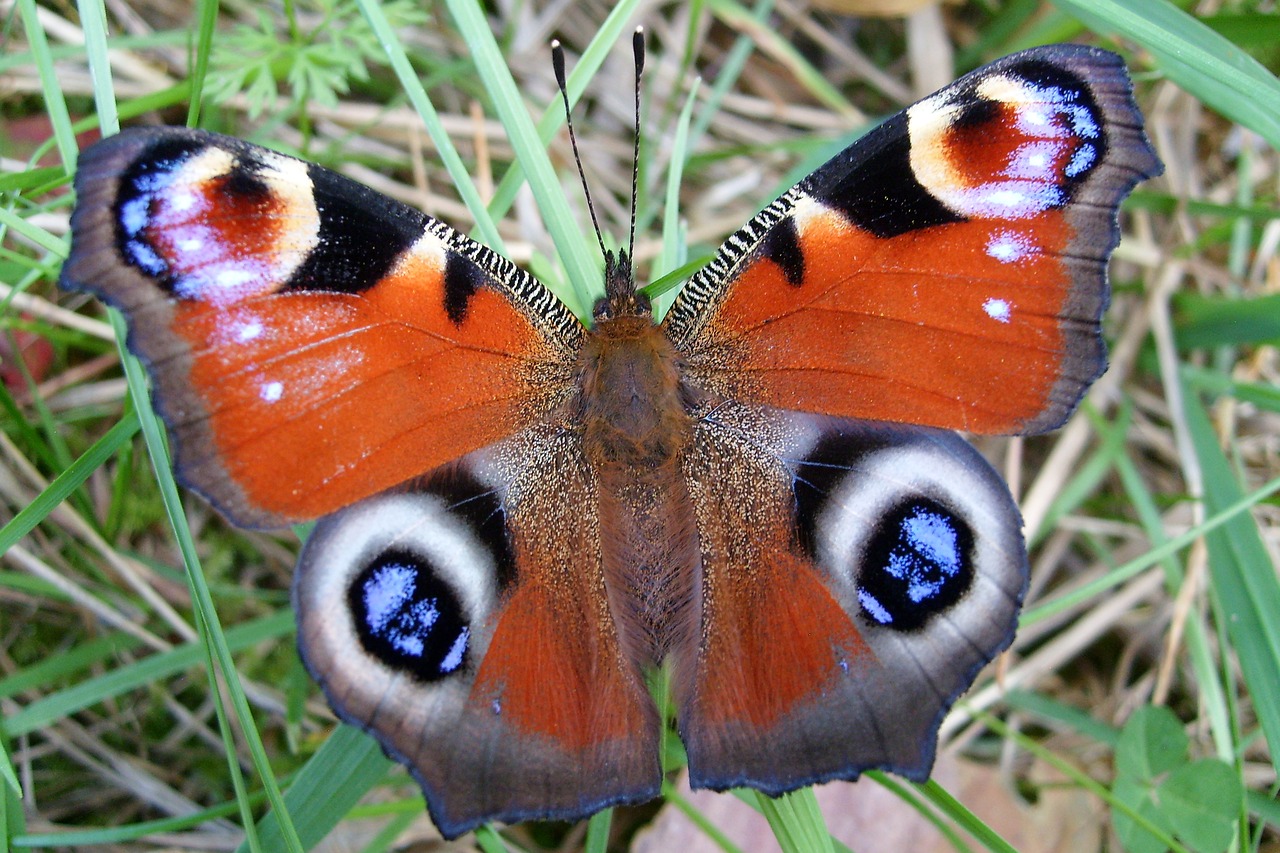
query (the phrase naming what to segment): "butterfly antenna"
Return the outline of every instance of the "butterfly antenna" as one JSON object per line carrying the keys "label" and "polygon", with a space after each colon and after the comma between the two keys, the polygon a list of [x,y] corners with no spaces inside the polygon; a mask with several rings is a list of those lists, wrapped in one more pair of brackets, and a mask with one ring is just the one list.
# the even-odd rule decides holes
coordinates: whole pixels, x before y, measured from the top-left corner
{"label": "butterfly antenna", "polygon": [[645,49],[644,30],[642,26],[638,26],[633,34],[633,53],[635,69],[635,124],[633,158],[633,177],[631,190],[630,231],[628,246],[628,257],[634,257],[634,249],[637,213],[638,179],[641,126],[641,81],[645,60]]}
{"label": "butterfly antenna", "polygon": [[578,169],[588,208],[599,246],[607,262],[610,263],[610,254],[604,247],[601,231],[594,208],[576,140],[567,93],[564,52],[559,40],[553,40],[551,44],[554,71],[564,106],[567,125],[576,164]]}

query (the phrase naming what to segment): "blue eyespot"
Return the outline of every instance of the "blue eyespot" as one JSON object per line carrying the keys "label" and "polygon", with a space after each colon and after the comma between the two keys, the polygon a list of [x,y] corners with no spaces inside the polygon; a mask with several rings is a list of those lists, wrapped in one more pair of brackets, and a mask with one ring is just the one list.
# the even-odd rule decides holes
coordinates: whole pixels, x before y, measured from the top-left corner
{"label": "blue eyespot", "polygon": [[384,554],[357,575],[349,590],[349,602],[359,637],[366,650],[392,668],[405,671],[424,681],[439,681],[460,669],[466,661],[470,637],[462,607],[453,589],[435,573],[424,557],[413,553],[391,551]]}
{"label": "blue eyespot", "polygon": [[967,523],[941,504],[928,499],[920,498],[902,503],[883,517],[871,538],[858,579],[858,597],[864,616],[874,623],[903,631],[913,631],[922,627],[933,615],[954,605],[968,589],[972,580],[973,535]]}
{"label": "blue eyespot", "polygon": [[117,203],[117,221],[122,252],[127,260],[148,275],[159,278],[169,273],[167,264],[147,241],[146,229],[150,223],[151,206],[155,197],[165,191],[172,179],[174,171],[181,165],[181,160],[170,158],[139,163],[121,183]]}

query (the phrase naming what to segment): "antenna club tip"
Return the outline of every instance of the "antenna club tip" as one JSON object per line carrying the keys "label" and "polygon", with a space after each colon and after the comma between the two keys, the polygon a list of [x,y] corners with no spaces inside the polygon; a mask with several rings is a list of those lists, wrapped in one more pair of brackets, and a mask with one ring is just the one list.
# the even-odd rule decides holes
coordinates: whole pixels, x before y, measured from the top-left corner
{"label": "antenna club tip", "polygon": [[[551,47],[553,70],[559,87],[563,93],[565,86],[565,60],[564,51],[558,38],[551,41]],[[566,110],[567,108],[567,98],[566,100]]]}

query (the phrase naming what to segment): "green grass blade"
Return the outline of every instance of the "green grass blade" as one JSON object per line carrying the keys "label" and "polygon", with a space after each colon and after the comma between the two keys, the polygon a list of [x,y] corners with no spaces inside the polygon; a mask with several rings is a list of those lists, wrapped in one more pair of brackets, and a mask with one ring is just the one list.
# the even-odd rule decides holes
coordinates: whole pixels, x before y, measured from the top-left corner
{"label": "green grass blade", "polygon": [[832,842],[812,788],[803,788],[773,799],[758,792],[753,792],[757,805],[768,821],[783,853],[834,853]]}
{"label": "green grass blade", "polygon": [[131,413],[115,425],[87,451],[43,490],[35,499],[0,530],[0,553],[4,552],[43,521],[51,511],[65,500],[128,441],[138,429],[137,417]]}
{"label": "green grass blade", "polygon": [[187,125],[193,127],[198,125],[204,87],[209,70],[219,6],[218,0],[197,0],[197,34],[192,47],[191,68],[189,79],[191,94],[188,104]]}
{"label": "green grass blade", "polygon": [[[299,838],[308,850],[326,836],[350,811],[364,794],[385,777],[392,764],[372,737],[351,726],[340,724],[298,773],[284,798],[291,818],[297,828]],[[258,834],[261,850],[274,851],[285,841],[274,810],[260,820]],[[247,841],[238,848],[237,853],[248,853]]]}
{"label": "green grass blade", "polygon": [[1131,407],[1122,408],[1115,424],[1103,424],[1086,402],[1084,411],[1089,413],[1103,436],[1103,441],[1099,449],[1075,467],[1075,472],[1058,492],[1035,531],[1028,534],[1028,546],[1037,544],[1056,529],[1060,520],[1066,515],[1080,507],[1098,487],[1124,453],[1127,431],[1132,415]]}
{"label": "green grass blade", "polygon": [[[1205,535],[1212,588],[1219,616],[1234,649],[1258,719],[1268,743],[1273,766],[1280,768],[1280,683],[1275,674],[1280,671],[1280,582],[1253,518],[1241,513]],[[1238,503],[1244,494],[1197,395],[1184,391],[1184,409],[1190,436],[1202,471],[1205,510],[1213,514]]]}
{"label": "green grass blade", "polygon": [[614,811],[612,808],[606,808],[593,815],[588,821],[587,834],[584,844],[584,853],[606,853],[608,846]]}
{"label": "green grass blade", "polygon": [[956,824],[965,830],[988,849],[997,853],[1016,853],[1015,849],[994,830],[974,814],[937,782],[930,780],[916,787],[931,803]]}
{"label": "green grass blade", "polygon": [[0,784],[0,849],[9,849],[13,838],[24,830],[24,817],[21,796],[22,790],[4,738],[0,738],[0,774],[3,778],[4,784]]}
{"label": "green grass blade", "polygon": [[18,0],[17,6],[22,20],[25,34],[38,70],[46,113],[50,121],[60,156],[68,171],[73,168],[78,152],[71,121],[61,86],[58,81],[53,58],[44,30],[39,21],[37,9],[34,0]]}
{"label": "green grass blade", "polygon": [[361,10],[384,50],[401,86],[420,117],[454,185],[473,217],[481,240],[496,251],[503,252],[503,241],[478,192],[467,168],[440,120],[439,116],[409,61],[408,56],[377,2],[373,0],[357,0]]}
{"label": "green grass blade", "polygon": [[[664,210],[662,233],[662,253],[654,265],[653,272],[655,280],[673,271],[686,260],[687,246],[681,222],[679,197],[682,180],[688,156],[690,126],[700,87],[700,81],[696,81],[691,87],[679,117],[672,145],[672,150],[665,191]],[[654,300],[655,316],[662,317],[675,299],[675,292],[666,292]]]}
{"label": "green grass blade", "polygon": [[[188,643],[141,659],[32,702],[6,718],[4,725],[5,734],[12,737],[36,731],[82,709],[183,672],[200,665],[203,659],[201,643]],[[292,614],[286,610],[267,617],[235,626],[226,632],[225,640],[229,649],[239,651],[269,640],[277,640],[290,634],[294,628]]]}
{"label": "green grass blade", "polygon": [[589,242],[570,209],[548,155],[509,71],[482,11],[472,0],[446,0],[449,10],[472,52],[477,71],[513,147],[517,161],[524,172],[564,268],[570,287],[566,303],[578,316],[584,316],[599,290],[601,260],[593,240]]}
{"label": "green grass blade", "polygon": [[81,846],[114,844],[119,845],[164,833],[172,833],[191,830],[208,821],[235,815],[238,810],[237,803],[230,802],[178,817],[144,821],[117,826],[51,833],[31,833],[13,838],[14,849],[29,849],[46,850],[50,848],[65,849]]}
{"label": "green grass blade", "polygon": [[[602,65],[609,51],[615,48],[637,5],[639,0],[626,0],[615,4],[589,45],[566,75],[566,90],[571,109],[577,103],[590,81]],[[495,191],[489,210],[494,217],[504,216],[514,201],[517,191],[524,182],[524,174],[517,162],[504,175]],[[561,100],[557,95],[544,111],[536,126],[539,141],[545,149],[564,125],[565,117]]]}
{"label": "green grass blade", "polygon": [[100,128],[105,136],[119,131],[119,122],[111,79],[111,69],[107,53],[107,31],[106,12],[102,0],[81,0],[78,6],[84,31],[86,55],[94,85],[95,111]]}
{"label": "green grass blade", "polygon": [[1272,495],[1280,492],[1280,478],[1276,478],[1253,492],[1245,495],[1216,511],[1201,524],[1152,549],[1145,554],[1116,568],[1105,576],[1062,595],[1051,599],[1024,610],[1019,621],[1019,626],[1026,626],[1051,617],[1101,595],[1139,574],[1167,557],[1189,546],[1199,538],[1226,525]]}
{"label": "green grass blade", "polygon": [[1174,302],[1176,340],[1180,350],[1185,350],[1253,344],[1280,340],[1280,294],[1265,295],[1254,298],[1232,298],[1221,296],[1206,296],[1188,293],[1178,295]]}
{"label": "green grass blade", "polygon": [[0,208],[0,228],[10,229],[28,239],[42,248],[59,257],[65,257],[66,251],[66,244],[45,230],[34,225],[15,213],[11,209]]}
{"label": "green grass blade", "polygon": [[814,67],[799,49],[781,33],[759,18],[754,10],[750,10],[733,0],[711,0],[710,5],[715,15],[736,31],[754,33],[754,42],[770,55],[775,57],[789,69],[797,80],[819,101],[829,109],[852,121],[861,115],[839,91],[828,83],[820,70]]}

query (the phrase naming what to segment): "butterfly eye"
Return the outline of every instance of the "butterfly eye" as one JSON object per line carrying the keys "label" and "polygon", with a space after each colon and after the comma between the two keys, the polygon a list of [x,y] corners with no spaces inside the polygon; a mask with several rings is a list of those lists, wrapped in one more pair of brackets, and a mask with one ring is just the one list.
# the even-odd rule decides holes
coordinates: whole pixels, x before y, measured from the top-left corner
{"label": "butterfly eye", "polygon": [[934,614],[947,610],[964,595],[973,579],[973,535],[966,521],[939,503],[925,497],[903,502],[883,516],[870,539],[857,581],[858,599],[865,617],[878,624],[904,631],[919,630]]}
{"label": "butterfly eye", "polygon": [[389,666],[410,673],[420,680],[429,682],[445,678],[467,663],[470,638],[470,626],[459,597],[447,581],[432,565],[429,556],[405,550],[393,550],[379,555],[369,566],[357,574],[348,591],[353,622],[364,648]]}

